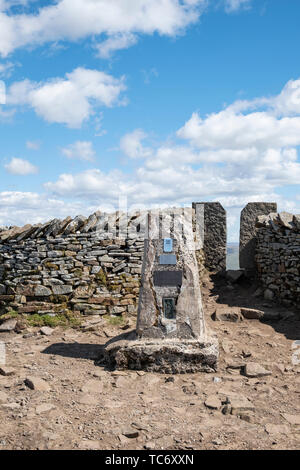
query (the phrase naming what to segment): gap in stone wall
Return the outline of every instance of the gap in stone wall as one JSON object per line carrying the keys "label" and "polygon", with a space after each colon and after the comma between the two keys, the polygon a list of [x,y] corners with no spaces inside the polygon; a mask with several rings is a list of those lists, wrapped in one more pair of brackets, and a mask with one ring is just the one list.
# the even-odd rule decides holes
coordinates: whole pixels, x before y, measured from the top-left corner
{"label": "gap in stone wall", "polygon": [[[227,244],[226,267],[227,270],[240,270],[239,257],[240,232],[240,214],[233,210],[228,209],[227,212]],[[231,224],[231,220],[235,220],[232,226]]]}

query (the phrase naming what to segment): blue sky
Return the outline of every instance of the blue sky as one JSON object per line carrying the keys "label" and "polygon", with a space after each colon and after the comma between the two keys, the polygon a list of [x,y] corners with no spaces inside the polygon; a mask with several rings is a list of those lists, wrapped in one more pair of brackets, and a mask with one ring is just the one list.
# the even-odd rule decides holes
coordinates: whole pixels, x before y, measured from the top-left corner
{"label": "blue sky", "polygon": [[220,201],[228,211],[229,241],[238,240],[238,221],[241,208],[249,201],[277,201],[281,210],[300,212],[300,165],[298,149],[300,142],[300,92],[299,31],[300,5],[297,0],[78,0],[41,1],[36,0],[0,0],[0,79],[7,95],[0,92],[0,225],[33,223],[80,213],[86,215],[98,209],[117,210],[120,197],[127,198],[129,208],[189,204],[194,201]]}

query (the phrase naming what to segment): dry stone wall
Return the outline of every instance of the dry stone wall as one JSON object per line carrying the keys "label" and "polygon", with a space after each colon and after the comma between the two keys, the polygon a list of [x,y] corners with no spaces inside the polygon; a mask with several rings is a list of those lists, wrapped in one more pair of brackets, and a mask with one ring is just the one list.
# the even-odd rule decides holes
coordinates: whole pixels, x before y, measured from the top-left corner
{"label": "dry stone wall", "polygon": [[[84,315],[136,315],[144,250],[144,238],[146,219],[145,213],[126,214],[122,213],[106,214],[96,213],[87,218],[79,216],[74,219],[68,218],[63,221],[56,219],[45,224],[24,227],[0,228],[0,314],[13,310],[23,314],[42,314],[55,315],[73,312]],[[204,271],[202,251],[198,250],[197,255],[200,273]]]}
{"label": "dry stone wall", "polygon": [[227,238],[227,228],[226,211],[219,202],[201,202],[197,203],[193,203],[195,214],[199,246],[203,249],[205,257],[205,267],[212,272],[221,272],[226,270]]}
{"label": "dry stone wall", "polygon": [[267,215],[273,212],[277,212],[277,203],[257,202],[251,202],[242,210],[240,220],[240,239],[239,258],[240,268],[244,269],[249,272],[255,272],[255,258],[256,236],[257,229],[256,226],[256,220],[258,216]]}
{"label": "dry stone wall", "polygon": [[275,213],[258,217],[256,225],[257,229],[256,237],[257,237],[255,261],[259,278],[264,289],[264,295],[267,300],[277,300],[286,305],[296,305],[299,309],[300,299],[300,215],[295,215],[284,212],[279,214]]}

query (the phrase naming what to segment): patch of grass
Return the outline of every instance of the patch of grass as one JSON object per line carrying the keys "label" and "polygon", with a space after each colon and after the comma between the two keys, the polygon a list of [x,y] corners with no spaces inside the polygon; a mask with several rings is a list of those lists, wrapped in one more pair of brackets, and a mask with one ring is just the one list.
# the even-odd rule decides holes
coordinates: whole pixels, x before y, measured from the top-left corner
{"label": "patch of grass", "polygon": [[12,318],[16,318],[20,316],[17,311],[12,310],[2,315],[1,316],[1,320],[7,320]]}
{"label": "patch of grass", "polygon": [[38,327],[48,326],[53,328],[59,326],[71,327],[75,327],[80,326],[81,322],[80,318],[71,313],[66,314],[58,314],[53,317],[47,314],[43,315],[35,314],[31,315],[27,318],[27,322],[29,326]]}
{"label": "patch of grass", "polygon": [[123,326],[125,323],[125,319],[121,316],[117,316],[105,315],[103,318],[106,320],[109,325],[114,326]]}

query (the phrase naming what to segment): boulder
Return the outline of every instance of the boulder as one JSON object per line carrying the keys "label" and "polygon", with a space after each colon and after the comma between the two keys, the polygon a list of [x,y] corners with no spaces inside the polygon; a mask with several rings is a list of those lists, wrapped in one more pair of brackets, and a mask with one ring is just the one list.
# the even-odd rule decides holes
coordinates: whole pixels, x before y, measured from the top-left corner
{"label": "boulder", "polygon": [[52,291],[48,288],[44,286],[40,285],[40,286],[35,287],[34,294],[35,292],[35,296],[40,297],[50,297],[52,295]]}
{"label": "boulder", "polygon": [[6,366],[1,366],[0,369],[0,375],[5,376],[10,376],[15,375],[15,370]]}
{"label": "boulder", "polygon": [[226,310],[219,308],[221,309],[218,309],[213,313],[212,318],[215,321],[222,321],[235,322],[239,322],[243,320],[243,318],[239,310],[238,309],[234,310],[229,310],[231,309]]}
{"label": "boulder", "polygon": [[221,408],[222,404],[222,403],[219,397],[215,395],[206,399],[206,400],[204,403],[206,407],[212,409],[217,410]]}
{"label": "boulder", "polygon": [[9,319],[4,321],[0,326],[0,332],[9,332],[14,331],[17,325],[17,319],[13,318],[11,318]]}
{"label": "boulder", "polygon": [[28,377],[27,379],[26,377],[25,383],[30,389],[43,392],[50,391],[50,387],[48,383],[44,380],[38,377]]}
{"label": "boulder", "polygon": [[291,414],[283,413],[282,415],[286,421],[287,421],[292,425],[296,425],[300,426],[300,414],[295,415]]}
{"label": "boulder", "polygon": [[244,375],[250,378],[263,377],[267,376],[272,375],[272,372],[264,368],[264,367],[257,363],[249,362],[251,363],[247,363],[244,367]]}
{"label": "boulder", "polygon": [[286,212],[282,212],[278,214],[278,220],[279,224],[286,228],[291,229],[295,228],[294,227],[293,218],[294,217],[293,214]]}
{"label": "boulder", "polygon": [[54,331],[55,330],[49,327],[45,326],[40,329],[40,333],[45,336],[51,336],[53,333]]}
{"label": "boulder", "polygon": [[56,285],[52,287],[53,293],[55,295],[64,295],[71,294],[73,290],[72,286],[68,285]]}
{"label": "boulder", "polygon": [[245,319],[259,319],[263,318],[264,314],[264,312],[260,310],[248,308],[241,308],[241,313]]}

